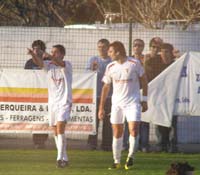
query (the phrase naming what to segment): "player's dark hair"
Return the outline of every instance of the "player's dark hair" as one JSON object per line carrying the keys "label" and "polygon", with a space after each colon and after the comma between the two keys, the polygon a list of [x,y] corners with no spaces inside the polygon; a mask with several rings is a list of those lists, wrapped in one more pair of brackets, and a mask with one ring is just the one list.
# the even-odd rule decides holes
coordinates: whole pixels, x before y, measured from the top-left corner
{"label": "player's dark hair", "polygon": [[119,52],[120,55],[125,57],[126,55],[126,51],[124,46],[122,42],[118,41],[116,41],[112,43],[108,46],[110,47],[114,47],[112,48],[116,51],[114,52]]}
{"label": "player's dark hair", "polygon": [[64,46],[59,44],[55,45],[53,47],[58,49],[59,50],[61,54],[65,55],[66,51]]}

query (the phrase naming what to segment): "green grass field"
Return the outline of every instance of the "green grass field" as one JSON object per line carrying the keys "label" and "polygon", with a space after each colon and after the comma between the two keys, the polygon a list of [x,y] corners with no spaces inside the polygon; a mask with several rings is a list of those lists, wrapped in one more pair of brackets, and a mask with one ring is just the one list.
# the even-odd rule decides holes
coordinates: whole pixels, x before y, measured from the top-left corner
{"label": "green grass field", "polygon": [[[164,175],[171,162],[176,161],[188,161],[191,165],[195,167],[195,175],[200,175],[200,154],[177,154],[155,153],[137,153],[134,167],[132,170],[126,171],[124,169],[118,170],[107,170],[108,166],[112,164],[112,152],[95,151],[69,150],[68,153],[70,161],[70,166],[66,168],[62,169],[56,169],[55,164],[56,151],[52,150],[16,150],[0,150],[0,175],[65,175],[128,175]],[[122,161],[124,163],[126,156],[127,152],[124,151]]]}

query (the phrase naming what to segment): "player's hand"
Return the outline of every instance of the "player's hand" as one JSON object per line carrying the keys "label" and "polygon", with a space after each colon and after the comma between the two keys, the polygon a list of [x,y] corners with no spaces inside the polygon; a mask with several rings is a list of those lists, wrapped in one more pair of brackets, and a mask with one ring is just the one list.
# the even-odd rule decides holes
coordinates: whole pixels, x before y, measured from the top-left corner
{"label": "player's hand", "polygon": [[146,112],[148,109],[148,105],[146,101],[142,101],[141,104],[142,108],[142,112]]}
{"label": "player's hand", "polygon": [[44,60],[46,58],[52,59],[52,57],[49,53],[45,52],[44,51],[42,56]]}
{"label": "player's hand", "polygon": [[104,109],[99,109],[98,114],[98,116],[99,120],[103,120],[105,115],[105,113]]}
{"label": "player's hand", "polygon": [[40,49],[33,49],[35,50],[28,48],[27,47],[28,53],[28,54],[32,56],[33,57],[40,57],[41,58],[44,52]]}
{"label": "player's hand", "polygon": [[29,48],[27,48],[27,50],[28,52],[26,53],[32,56],[35,56],[35,54],[33,50]]}

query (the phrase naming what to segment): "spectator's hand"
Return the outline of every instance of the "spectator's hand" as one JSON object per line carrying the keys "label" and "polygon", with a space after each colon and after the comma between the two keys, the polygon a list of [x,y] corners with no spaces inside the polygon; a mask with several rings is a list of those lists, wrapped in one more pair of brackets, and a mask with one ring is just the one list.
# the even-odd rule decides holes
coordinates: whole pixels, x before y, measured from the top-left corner
{"label": "spectator's hand", "polygon": [[98,68],[98,62],[96,61],[95,60],[92,64],[91,70],[92,69],[94,71],[96,71]]}
{"label": "spectator's hand", "polygon": [[142,112],[146,112],[148,110],[148,106],[147,102],[143,101],[141,103],[142,108]]}
{"label": "spectator's hand", "polygon": [[98,116],[99,120],[103,120],[105,115],[105,113],[104,109],[99,109],[98,114]]}

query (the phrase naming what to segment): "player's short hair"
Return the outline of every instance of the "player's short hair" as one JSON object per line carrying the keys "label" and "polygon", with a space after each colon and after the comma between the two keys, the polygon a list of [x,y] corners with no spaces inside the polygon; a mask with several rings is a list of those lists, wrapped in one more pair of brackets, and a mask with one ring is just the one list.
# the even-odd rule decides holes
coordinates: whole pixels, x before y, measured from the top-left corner
{"label": "player's short hair", "polygon": [[120,52],[118,53],[122,56],[126,56],[126,51],[124,46],[122,42],[118,41],[116,41],[112,43],[108,46],[111,47],[113,47],[116,52]]}
{"label": "player's short hair", "polygon": [[35,40],[34,42],[33,40],[32,47],[32,48],[36,47],[40,47],[41,50],[44,51],[46,50],[46,46],[44,42],[41,40]]}
{"label": "player's short hair", "polygon": [[161,49],[166,49],[171,51],[169,52],[173,52],[174,49],[172,44],[168,43],[164,43],[161,45]]}
{"label": "player's short hair", "polygon": [[98,43],[102,43],[108,46],[109,46],[110,42],[106,39],[102,38],[104,39],[100,39],[98,42]]}
{"label": "player's short hair", "polygon": [[57,48],[60,52],[61,54],[65,55],[66,53],[65,47],[63,45],[57,44],[58,45],[54,45],[53,48]]}

